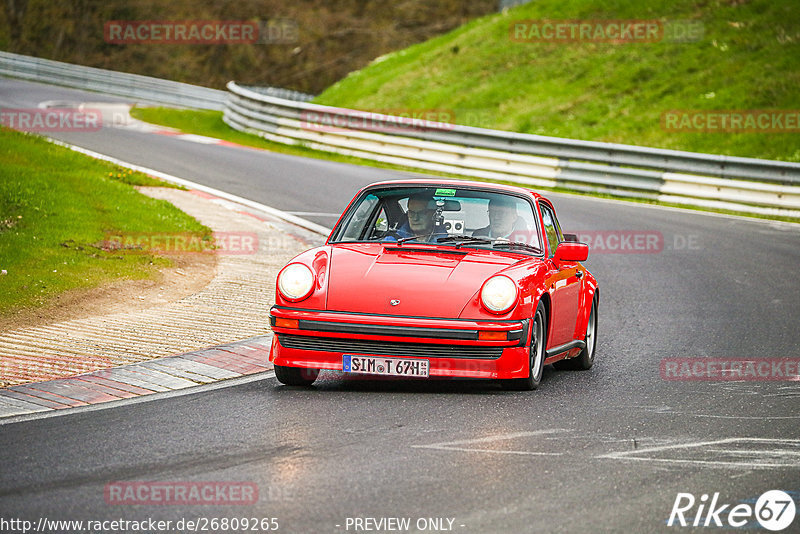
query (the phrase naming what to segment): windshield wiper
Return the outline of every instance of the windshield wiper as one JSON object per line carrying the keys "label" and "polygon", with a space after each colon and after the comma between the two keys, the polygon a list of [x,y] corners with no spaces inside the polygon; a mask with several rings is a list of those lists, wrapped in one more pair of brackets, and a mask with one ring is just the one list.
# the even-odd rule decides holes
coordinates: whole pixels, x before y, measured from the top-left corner
{"label": "windshield wiper", "polygon": [[[458,249],[466,245],[473,245],[486,244],[491,245],[496,248],[519,248],[531,251],[535,253],[542,253],[542,249],[526,243],[510,241],[501,238],[495,239],[477,236],[454,235],[439,238],[435,241],[438,243],[456,243],[454,248]],[[396,243],[400,245],[404,243],[424,236],[411,236],[397,240]]]}
{"label": "windshield wiper", "polygon": [[404,237],[406,238],[401,238],[396,241],[397,244],[401,244],[409,241],[423,237],[425,237],[421,235],[413,235],[415,236]]}
{"label": "windshield wiper", "polygon": [[524,249],[529,250],[536,253],[542,253],[542,250],[537,247],[530,245],[526,243],[518,242],[503,240],[495,240],[492,245],[497,248],[520,248]]}
{"label": "windshield wiper", "polygon": [[459,248],[467,244],[491,244],[494,242],[490,239],[481,237],[471,236],[467,236],[455,235],[437,239],[438,243],[450,242],[454,242],[459,241],[454,248]]}
{"label": "windshield wiper", "polygon": [[520,248],[538,253],[543,252],[539,248],[526,243],[510,241],[502,238],[492,239],[487,237],[473,236],[462,236],[450,236],[437,239],[438,243],[449,242],[458,242],[455,248],[459,248],[465,245],[472,244],[490,244],[494,247],[499,248]]}

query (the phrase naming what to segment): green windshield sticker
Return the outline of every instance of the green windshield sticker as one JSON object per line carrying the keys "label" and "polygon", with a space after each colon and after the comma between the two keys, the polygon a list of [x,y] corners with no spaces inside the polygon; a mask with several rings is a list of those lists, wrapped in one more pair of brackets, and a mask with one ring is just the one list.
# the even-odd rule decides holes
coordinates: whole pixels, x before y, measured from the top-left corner
{"label": "green windshield sticker", "polygon": [[456,189],[448,189],[441,188],[437,189],[434,196],[443,196],[454,197],[456,194]]}

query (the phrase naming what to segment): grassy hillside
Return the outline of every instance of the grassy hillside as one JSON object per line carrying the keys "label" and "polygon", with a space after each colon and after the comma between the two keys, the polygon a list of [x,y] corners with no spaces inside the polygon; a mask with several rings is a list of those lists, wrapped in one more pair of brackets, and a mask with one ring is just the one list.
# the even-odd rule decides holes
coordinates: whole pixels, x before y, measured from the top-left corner
{"label": "grassy hillside", "polygon": [[[440,37],[382,57],[330,87],[316,100],[320,103],[367,110],[441,109],[454,111],[457,123],[544,135],[743,156],[800,161],[800,133],[669,132],[662,128],[661,115],[668,110],[800,110],[800,4],[795,0],[712,0],[708,1],[654,0],[644,3],[623,0],[538,0],[500,14],[483,17]],[[695,42],[609,43],[587,42],[513,42],[509,33],[512,22],[525,19],[541,20],[654,19],[664,22],[683,20],[702,21],[704,36]]]}
{"label": "grassy hillside", "polygon": [[135,190],[131,185],[169,185],[143,175],[115,167],[50,143],[38,137],[0,128],[0,318],[13,314],[22,308],[37,307],[49,304],[53,298],[69,290],[94,287],[120,279],[142,279],[158,275],[157,267],[171,265],[171,260],[145,250],[110,250],[102,244],[109,233],[126,235],[191,233],[199,238],[210,237],[210,230],[168,202],[147,197]]}

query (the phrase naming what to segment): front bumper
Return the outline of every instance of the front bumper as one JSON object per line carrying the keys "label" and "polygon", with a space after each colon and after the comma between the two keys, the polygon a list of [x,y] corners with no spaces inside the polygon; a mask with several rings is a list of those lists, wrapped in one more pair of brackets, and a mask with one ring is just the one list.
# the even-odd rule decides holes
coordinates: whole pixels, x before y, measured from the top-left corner
{"label": "front bumper", "polygon": [[342,370],[343,354],[408,358],[423,358],[429,360],[430,376],[502,379],[526,377],[528,373],[528,359],[529,327],[528,320],[502,321],[484,321],[393,316],[324,311],[274,306],[270,311],[270,324],[275,333],[269,361],[278,366]]}

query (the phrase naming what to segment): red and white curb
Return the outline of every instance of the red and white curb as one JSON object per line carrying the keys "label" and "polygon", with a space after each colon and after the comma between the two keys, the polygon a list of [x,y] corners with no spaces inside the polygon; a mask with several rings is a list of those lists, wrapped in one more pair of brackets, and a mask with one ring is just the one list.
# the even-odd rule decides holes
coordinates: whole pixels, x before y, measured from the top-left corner
{"label": "red and white curb", "polygon": [[118,401],[151,394],[169,392],[271,371],[273,367],[268,360],[272,336],[261,336],[246,340],[217,346],[186,353],[60,379],[14,386],[0,390],[0,418],[19,416]]}
{"label": "red and white curb", "polygon": [[[121,103],[106,103],[82,103],[76,107],[81,110],[88,109],[99,111],[102,117],[102,124],[107,127],[131,130],[159,135],[169,136],[176,139],[207,145],[229,146],[254,150],[258,149],[233,142],[201,135],[184,133],[176,129],[149,123],[133,118],[130,114],[131,104]],[[41,103],[38,107],[50,107],[55,101]]]}
{"label": "red and white curb", "polygon": [[176,139],[207,145],[227,146],[232,147],[254,150],[260,150],[256,148],[220,139],[194,134],[183,133],[170,130],[160,129],[155,129],[151,132],[158,135],[169,136]]}

